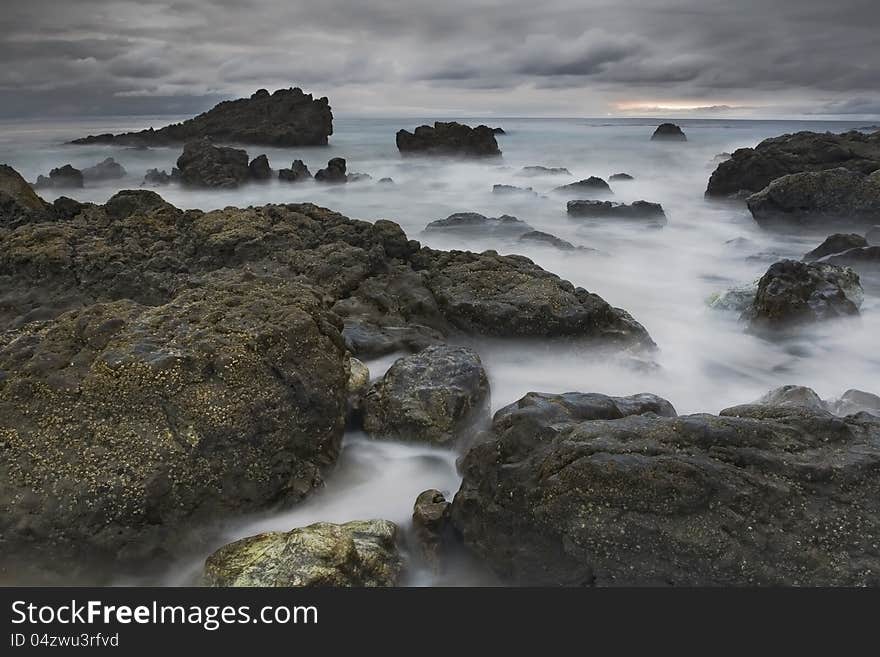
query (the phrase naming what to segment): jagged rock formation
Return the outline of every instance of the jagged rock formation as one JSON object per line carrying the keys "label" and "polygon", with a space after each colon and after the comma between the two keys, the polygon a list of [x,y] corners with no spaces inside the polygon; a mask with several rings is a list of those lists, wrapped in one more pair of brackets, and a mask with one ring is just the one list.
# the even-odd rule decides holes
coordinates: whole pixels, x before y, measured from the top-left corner
{"label": "jagged rock formation", "polygon": [[412,133],[406,130],[399,130],[396,136],[397,147],[403,153],[414,153],[430,155],[500,156],[501,152],[491,128],[481,125],[474,128],[455,122],[435,122],[433,127],[425,125],[419,126]]}

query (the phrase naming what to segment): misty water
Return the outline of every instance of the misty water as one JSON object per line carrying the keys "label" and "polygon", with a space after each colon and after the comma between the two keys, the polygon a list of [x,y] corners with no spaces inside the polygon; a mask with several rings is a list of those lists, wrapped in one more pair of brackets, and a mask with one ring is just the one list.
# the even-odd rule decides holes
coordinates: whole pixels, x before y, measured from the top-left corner
{"label": "misty water", "polygon": [[[347,159],[349,172],[366,172],[374,179],[342,186],[272,183],[230,191],[190,191],[173,185],[155,189],[177,207],[208,209],[282,202],[312,202],[362,220],[390,219],[400,224],[410,237],[435,248],[518,253],[629,312],[644,325],[659,347],[653,367],[637,367],[572,344],[486,340],[475,343],[490,376],[493,411],[530,392],[596,392],[617,395],[651,392],[669,399],[680,413],[709,412],[754,400],[773,387],[793,383],[813,387],[824,398],[835,398],[851,387],[880,393],[880,296],[876,282],[867,281],[861,317],[814,325],[784,340],[768,341],[746,331],[736,312],[711,309],[706,302],[721,291],[756,280],[779,258],[800,258],[826,238],[827,233],[770,233],[756,226],[743,202],[708,201],[702,196],[718,155],[782,133],[804,130],[844,132],[860,123],[708,120],[677,120],[688,136],[687,143],[660,143],[649,141],[658,120],[519,119],[499,118],[463,121],[502,126],[507,133],[498,138],[504,157],[487,161],[400,157],[393,133],[428,121],[413,119],[336,119],[330,147],[286,149],[247,148],[251,157],[265,152],[276,170],[302,158],[313,172],[337,155]],[[215,546],[265,530],[286,530],[320,520],[336,522],[382,517],[407,527],[417,493],[433,487],[453,496],[459,483],[453,451],[381,441],[347,434],[342,454],[325,487],[297,507],[248,518],[224,529]],[[129,171],[127,179],[64,193],[81,201],[104,202],[119,189],[139,187],[147,168],[172,169],[180,148],[138,150],[116,147],[63,145],[63,141],[87,134],[163,125],[169,120],[128,119],[71,122],[0,124],[0,162],[8,162],[30,180],[68,162],[81,169],[111,155]],[[662,229],[638,223],[592,222],[567,216],[564,197],[547,194],[553,187],[593,175],[606,178],[621,171],[634,176],[633,182],[611,182],[615,201],[646,200],[663,204],[669,222]],[[591,250],[566,251],[499,238],[422,232],[427,223],[464,210],[492,216],[512,214],[534,227]],[[174,563],[155,583],[180,585],[195,578],[207,552]],[[522,177],[520,168],[532,165],[569,168],[571,176]],[[537,194],[492,194],[495,183],[532,187]],[[395,357],[368,362],[373,377],[381,376]],[[410,581],[417,584],[437,583],[423,573]],[[390,176],[394,185],[376,182]],[[454,577],[439,583],[463,583]]]}

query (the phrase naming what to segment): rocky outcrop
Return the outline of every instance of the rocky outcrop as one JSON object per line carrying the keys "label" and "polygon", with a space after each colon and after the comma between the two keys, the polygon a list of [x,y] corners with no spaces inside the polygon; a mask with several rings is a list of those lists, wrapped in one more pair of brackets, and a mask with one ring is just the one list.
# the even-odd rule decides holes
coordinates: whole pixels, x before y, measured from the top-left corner
{"label": "rocky outcrop", "polygon": [[589,178],[555,188],[553,192],[572,196],[589,194],[590,195],[609,195],[614,194],[606,181],[599,177],[591,176]]}
{"label": "rocky outcrop", "polygon": [[807,172],[787,175],[775,180],[759,192],[748,197],[747,202],[750,212],[759,224],[766,227],[783,226],[830,228],[836,226],[845,227],[873,225],[880,213],[880,171],[867,175],[844,168],[837,168],[815,172]]}
{"label": "rocky outcrop", "polygon": [[432,155],[495,156],[502,155],[491,128],[481,125],[474,128],[455,122],[435,122],[433,126],[423,125],[416,128],[412,133],[406,130],[399,130],[395,138],[399,152]]}
{"label": "rocky outcrop", "polygon": [[481,235],[518,236],[534,230],[528,223],[510,215],[502,215],[498,217],[487,217],[481,214],[472,212],[454,213],[444,219],[431,221],[425,228],[425,232],[452,231],[463,233],[476,233]]}
{"label": "rocky outcrop", "polygon": [[728,160],[720,163],[711,176],[706,192],[708,196],[718,197],[759,192],[777,178],[795,173],[820,171],[842,167],[866,175],[880,168],[880,132],[870,136],[854,130],[843,134],[819,133],[804,131],[764,140],[754,148],[737,149]]}
{"label": "rocky outcrop", "polygon": [[452,520],[467,547],[510,583],[545,585],[675,585],[679,586],[832,585],[880,585],[880,553],[873,538],[880,530],[880,418],[865,414],[837,418],[822,410],[761,404],[730,408],[716,415],[674,416],[670,406],[657,398],[610,398],[599,395],[530,395],[497,413],[492,426],[462,459],[463,483],[453,502]]}
{"label": "rocky outcrop", "polygon": [[86,182],[101,182],[120,179],[126,177],[126,171],[122,165],[117,162],[112,157],[108,157],[100,163],[82,170],[82,176]]}
{"label": "rocky outcrop", "polygon": [[338,157],[329,160],[326,168],[317,171],[314,177],[316,181],[327,183],[344,183],[348,181],[346,170],[346,160]]}
{"label": "rocky outcrop", "polygon": [[332,114],[327,98],[315,99],[298,88],[278,90],[271,94],[262,88],[249,98],[221,102],[212,109],[189,120],[161,128],[121,134],[103,134],[75,140],[73,144],[114,144],[130,146],[155,146],[179,144],[207,137],[222,142],[282,147],[326,145],[332,132]]}
{"label": "rocky outcrop", "polygon": [[791,260],[783,260],[772,265],[759,281],[756,295],[752,306],[745,311],[744,318],[750,321],[752,327],[758,329],[780,329],[799,324],[857,315],[863,299],[863,293],[858,274],[849,268],[821,262],[803,262]]}
{"label": "rocky outcrop", "polygon": [[661,123],[652,134],[651,141],[687,141],[686,135],[678,125],[671,123]]}
{"label": "rocky outcrop", "polygon": [[38,176],[37,180],[34,186],[37,189],[75,189],[84,187],[84,180],[82,171],[73,167],[69,163],[61,167],[52,169],[47,177],[42,175]]}
{"label": "rocky outcrop", "polygon": [[840,253],[853,248],[868,246],[867,240],[860,235],[852,233],[848,234],[837,233],[828,237],[824,242],[803,256],[804,261],[811,261],[818,260],[826,256]]}
{"label": "rocky outcrop", "polygon": [[248,166],[251,181],[265,182],[269,180],[274,176],[268,158],[264,153],[252,159]]}
{"label": "rocky outcrop", "polygon": [[294,161],[289,169],[281,169],[278,174],[279,180],[286,182],[301,182],[313,178],[307,166],[302,161],[298,159]]}
{"label": "rocky outcrop", "polygon": [[574,200],[567,203],[567,212],[570,216],[592,218],[609,218],[629,220],[645,220],[666,222],[665,212],[660,204],[647,202],[642,200],[627,204],[608,201],[590,200]]}
{"label": "rocky outcrop", "polygon": [[169,184],[173,182],[179,182],[180,178],[180,172],[178,168],[174,167],[170,175],[164,170],[159,170],[155,168],[149,169],[146,173],[142,185],[160,186]]}
{"label": "rocky outcrop", "polygon": [[232,587],[383,587],[399,585],[404,563],[397,546],[399,531],[397,526],[385,520],[347,522],[343,524],[317,523],[285,533],[271,532],[245,538],[220,548],[205,561],[204,579],[207,586]]}
{"label": "rocky outcrop", "polygon": [[177,161],[181,182],[186,186],[193,187],[230,189],[239,187],[251,180],[251,172],[248,165],[248,154],[244,150],[214,145],[210,140],[203,139],[186,144],[182,154]]}
{"label": "rocky outcrop", "polygon": [[47,208],[46,203],[35,193],[33,189],[16,170],[3,163],[0,167],[0,227],[8,223],[12,223],[14,217],[18,214],[43,213]]}
{"label": "rocky outcrop", "polygon": [[571,176],[571,172],[567,168],[561,167],[548,167],[539,165],[537,166],[524,166],[517,175],[524,176],[540,176],[563,175]]}
{"label": "rocky outcrop", "polygon": [[434,346],[396,361],[381,380],[374,384],[364,400],[364,428],[370,435],[398,440],[439,444],[449,444],[461,438],[476,425],[488,417],[489,403],[489,387],[488,378],[478,355],[472,350],[462,347]]}

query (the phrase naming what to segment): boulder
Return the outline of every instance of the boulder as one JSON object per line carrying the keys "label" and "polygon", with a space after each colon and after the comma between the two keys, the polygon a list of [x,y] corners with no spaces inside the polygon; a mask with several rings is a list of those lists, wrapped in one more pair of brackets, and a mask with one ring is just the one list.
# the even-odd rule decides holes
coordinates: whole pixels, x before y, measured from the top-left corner
{"label": "boulder", "polygon": [[110,198],[103,207],[108,218],[114,221],[126,219],[134,215],[146,213],[157,210],[174,210],[173,206],[168,203],[157,193],[147,190],[122,190]]}
{"label": "boulder", "polygon": [[35,184],[35,188],[40,189],[75,189],[83,187],[84,181],[82,172],[68,164],[51,170],[48,177],[40,175]]}
{"label": "boulder", "polygon": [[631,402],[622,407],[616,399],[595,395],[601,403],[568,404],[558,395],[529,396],[497,413],[491,428],[461,460],[462,484],[453,501],[452,522],[468,549],[487,562],[507,583],[550,586],[637,586],[660,585],[691,586],[875,586],[880,584],[880,557],[875,538],[880,530],[880,419],[866,414],[838,418],[822,410],[752,405],[723,410],[719,416],[703,414],[674,417],[668,404]]}
{"label": "boulder", "polygon": [[812,261],[820,259],[826,256],[840,253],[853,248],[868,246],[867,240],[860,235],[852,233],[847,234],[838,233],[830,236],[820,245],[803,256],[804,261]]}
{"label": "boulder", "polygon": [[374,384],[364,400],[364,428],[371,436],[437,444],[450,444],[465,436],[474,426],[488,417],[489,403],[489,387],[488,378],[478,355],[470,349],[462,347],[433,346],[415,354],[398,359],[389,369],[383,378]]}
{"label": "boulder", "polygon": [[273,174],[268,158],[265,154],[261,154],[253,159],[248,166],[251,179],[255,181],[267,181],[271,179]]}
{"label": "boulder", "polygon": [[612,174],[609,178],[609,180],[614,181],[630,181],[634,180],[634,177],[626,173],[618,173]]}
{"label": "boulder", "polygon": [[870,393],[854,389],[850,389],[843,394],[839,399],[825,403],[830,411],[836,415],[841,416],[846,416],[864,412],[880,417],[880,396]]}
{"label": "boulder", "polygon": [[838,134],[803,131],[764,140],[754,148],[738,148],[729,159],[720,163],[711,176],[706,192],[707,196],[719,197],[760,192],[775,179],[791,174],[832,169],[841,167],[864,174],[868,174],[880,168],[880,133],[869,135],[856,131]]}
{"label": "boulder", "polygon": [[651,141],[687,141],[686,135],[678,125],[671,123],[661,123],[652,134]]}
{"label": "boulder", "polygon": [[307,166],[302,161],[298,159],[294,161],[289,169],[281,169],[278,174],[279,180],[287,182],[301,182],[313,178]]}
{"label": "boulder", "polygon": [[494,156],[502,155],[491,128],[482,125],[475,128],[455,122],[435,122],[433,126],[423,125],[416,128],[412,133],[406,130],[397,131],[396,144],[400,152],[433,155]]}
{"label": "boulder", "polygon": [[555,188],[553,192],[571,196],[587,194],[594,195],[609,195],[614,194],[606,181],[599,177],[591,176],[591,177]]}
{"label": "boulder", "polygon": [[481,214],[472,212],[454,213],[444,219],[432,221],[425,228],[425,232],[452,231],[466,233],[472,232],[482,235],[495,235],[518,236],[534,230],[528,223],[510,215],[502,215],[498,217],[487,217]]}
{"label": "boulder", "polygon": [[838,168],[814,172],[806,172],[787,175],[775,180],[762,190],[748,197],[747,202],[750,211],[757,222],[764,227],[787,226],[814,228],[865,226],[871,226],[880,214],[880,171],[867,175],[844,168]]}
{"label": "boulder", "polygon": [[180,144],[204,138],[233,143],[283,147],[326,145],[332,132],[332,113],[327,98],[315,99],[298,88],[276,90],[273,94],[261,89],[248,98],[221,102],[210,110],[184,122],[166,126],[157,130],[151,128],[137,132],[95,135],[75,140],[73,144],[114,144],[132,146],[156,146]]}
{"label": "boulder", "polygon": [[525,176],[565,175],[570,176],[571,172],[567,168],[561,167],[548,167],[538,165],[540,166],[526,166],[522,168],[518,175]]}
{"label": "boulder", "polygon": [[318,170],[313,178],[317,181],[327,183],[344,183],[348,181],[346,170],[346,159],[336,157],[329,160],[326,168]]}
{"label": "boulder", "polygon": [[399,531],[396,525],[387,520],[369,520],[336,524],[321,522],[287,532],[271,532],[245,538],[220,548],[205,561],[204,580],[208,586],[229,587],[382,587],[398,585],[403,571],[403,560],[397,546]]}
{"label": "boulder", "polygon": [[628,220],[646,220],[666,222],[665,212],[660,204],[640,200],[629,204],[608,201],[590,200],[572,200],[567,203],[567,212],[570,216],[592,218],[610,218]]}
{"label": "boulder", "polygon": [[96,303],[8,333],[0,352],[0,434],[4,439],[0,485],[0,531],[4,538],[4,550],[87,555],[107,565],[156,558],[183,547],[199,523],[256,510],[283,500],[295,502],[322,483],[322,471],[333,463],[339,451],[345,414],[346,367],[336,319],[325,308],[319,294],[303,284],[244,275],[216,277],[201,287],[181,292],[165,304],[148,306],[127,299]]}
{"label": "boulder", "polygon": [[770,391],[754,402],[754,404],[765,405],[788,408],[806,407],[814,410],[821,411],[828,410],[825,403],[813,389],[804,386],[794,385],[785,385]]}
{"label": "boulder", "polygon": [[100,182],[124,178],[126,175],[126,171],[122,165],[117,162],[112,157],[108,157],[100,163],[82,170],[82,176],[86,182]]}
{"label": "boulder", "polygon": [[522,242],[547,245],[563,250],[574,250],[583,249],[569,242],[551,234],[545,232],[532,230],[519,236],[518,241]]}
{"label": "boulder", "polygon": [[236,188],[250,180],[251,174],[248,164],[248,156],[245,150],[217,146],[206,139],[186,143],[182,154],[177,161],[181,181],[185,186],[194,187],[227,189]]}
{"label": "boulder", "polygon": [[818,262],[807,263],[793,260],[783,260],[772,265],[758,282],[758,289],[752,306],[744,312],[743,318],[748,320],[755,329],[779,329],[798,324],[857,315],[863,299],[863,292],[858,275],[852,269],[831,264]]}
{"label": "boulder", "polygon": [[413,522],[415,537],[423,558],[431,567],[435,573],[441,571],[441,560],[444,543],[449,542],[451,530],[451,504],[439,490],[431,489],[419,494],[415,502],[413,512]]}

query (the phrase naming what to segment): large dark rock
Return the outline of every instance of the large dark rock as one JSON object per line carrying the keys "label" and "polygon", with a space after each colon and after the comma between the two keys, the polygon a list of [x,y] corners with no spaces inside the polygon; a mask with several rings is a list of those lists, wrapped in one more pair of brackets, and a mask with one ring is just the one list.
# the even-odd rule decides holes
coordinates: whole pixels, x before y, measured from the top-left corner
{"label": "large dark rock", "polygon": [[786,175],[771,182],[766,188],[748,197],[747,202],[750,212],[760,225],[770,227],[783,226],[831,228],[837,226],[843,227],[870,226],[880,217],[880,171],[867,175],[844,168]]}
{"label": "large dark rock", "polygon": [[760,279],[754,302],[743,314],[744,318],[750,321],[753,328],[764,329],[779,329],[798,324],[849,316],[858,315],[863,296],[859,275],[849,268],[821,262],[803,262],[791,260],[783,260],[772,265]]}
{"label": "large dark rock", "polygon": [[591,177],[555,188],[554,192],[571,196],[583,195],[587,194],[600,196],[613,194],[609,184],[601,178],[592,175]]}
{"label": "large dark rock", "polygon": [[204,579],[207,586],[236,587],[373,587],[398,585],[403,571],[403,559],[398,549],[399,531],[396,525],[386,520],[350,521],[343,524],[317,523],[285,533],[271,532],[245,538],[220,548],[205,561]]}
{"label": "large dark rock", "polygon": [[472,350],[462,347],[434,346],[396,361],[380,381],[375,383],[364,400],[364,430],[374,436],[406,441],[448,444],[464,437],[475,425],[488,418],[489,404],[489,381],[479,356]]}
{"label": "large dark rock", "polygon": [[0,227],[14,223],[22,215],[28,216],[35,213],[42,214],[47,210],[47,205],[17,171],[8,165],[2,164],[0,168]]}
{"label": "large dark rock", "polygon": [[435,122],[433,126],[423,125],[416,128],[412,133],[406,130],[399,130],[396,136],[396,144],[400,152],[435,155],[499,156],[501,152],[492,129],[482,125],[475,128],[455,122]]}
{"label": "large dark rock", "polygon": [[282,147],[316,145],[326,145],[332,132],[332,114],[327,98],[313,99],[312,94],[305,94],[298,88],[276,90],[273,94],[261,89],[248,98],[221,102],[210,110],[184,122],[167,126],[158,130],[150,129],[117,135],[103,134],[75,140],[74,144],[116,144],[134,146],[173,145],[207,137],[217,141]]}
{"label": "large dark rock", "polygon": [[84,180],[82,172],[69,164],[51,170],[48,177],[41,175],[38,178],[34,186],[37,189],[73,189],[82,188],[84,184]]}
{"label": "large dark rock", "polygon": [[346,173],[346,159],[337,157],[329,160],[326,168],[318,170],[315,174],[314,179],[319,182],[330,183],[344,183],[348,182],[348,177]]}
{"label": "large dark rock", "polygon": [[820,259],[826,256],[843,252],[853,248],[868,246],[867,240],[860,235],[852,233],[848,234],[837,233],[828,237],[824,242],[803,256],[804,261],[812,261]]}
{"label": "large dark rock", "polygon": [[455,251],[446,252],[423,249],[416,260],[416,266],[425,268],[425,282],[447,320],[464,332],[507,337],[568,337],[627,345],[654,346],[646,330],[625,311],[611,306],[598,296],[540,268],[527,258],[520,256],[502,256],[490,250],[481,254]]}
{"label": "large dark rock", "polygon": [[534,230],[528,223],[510,215],[502,215],[498,217],[487,217],[481,214],[472,212],[454,213],[444,219],[431,221],[425,228],[425,232],[434,232],[441,231],[448,232],[453,231],[463,233],[476,233],[482,235],[495,235],[518,236]]}
{"label": "large dark rock", "polygon": [[804,131],[764,140],[754,148],[737,149],[728,160],[720,163],[711,176],[705,193],[710,196],[728,196],[737,194],[758,192],[768,186],[773,180],[789,174],[838,168],[842,167],[859,173],[868,174],[880,168],[880,132],[870,136],[854,130],[843,134],[819,133]]}
{"label": "large dark rock", "polygon": [[678,125],[671,123],[661,123],[652,134],[651,141],[687,141],[686,135]]}
{"label": "large dark rock", "polygon": [[628,204],[607,201],[591,200],[573,200],[568,202],[566,208],[569,215],[577,217],[598,218],[610,218],[632,220],[666,221],[665,213],[661,205],[641,200]]}
{"label": "large dark rock", "polygon": [[283,169],[279,170],[279,180],[287,182],[303,182],[312,178],[312,175],[307,167],[302,160],[294,160],[289,169]]}
{"label": "large dark rock", "polygon": [[880,552],[875,538],[880,530],[880,419],[867,414],[839,417],[811,408],[752,405],[723,410],[721,415],[674,416],[668,403],[651,397],[648,402],[593,396],[530,395],[496,414],[492,427],[462,459],[463,483],[453,502],[453,523],[467,546],[510,583],[545,585],[703,585],[880,585]]}
{"label": "large dark rock", "polygon": [[248,165],[248,155],[244,150],[214,145],[209,139],[204,139],[186,143],[182,154],[177,161],[181,181],[184,185],[192,187],[205,187],[229,189],[238,187],[251,179],[251,171]]}
{"label": "large dark rock", "polygon": [[111,156],[101,162],[91,167],[88,167],[82,170],[82,176],[86,182],[100,182],[124,178],[127,172],[122,165],[117,162]]}

